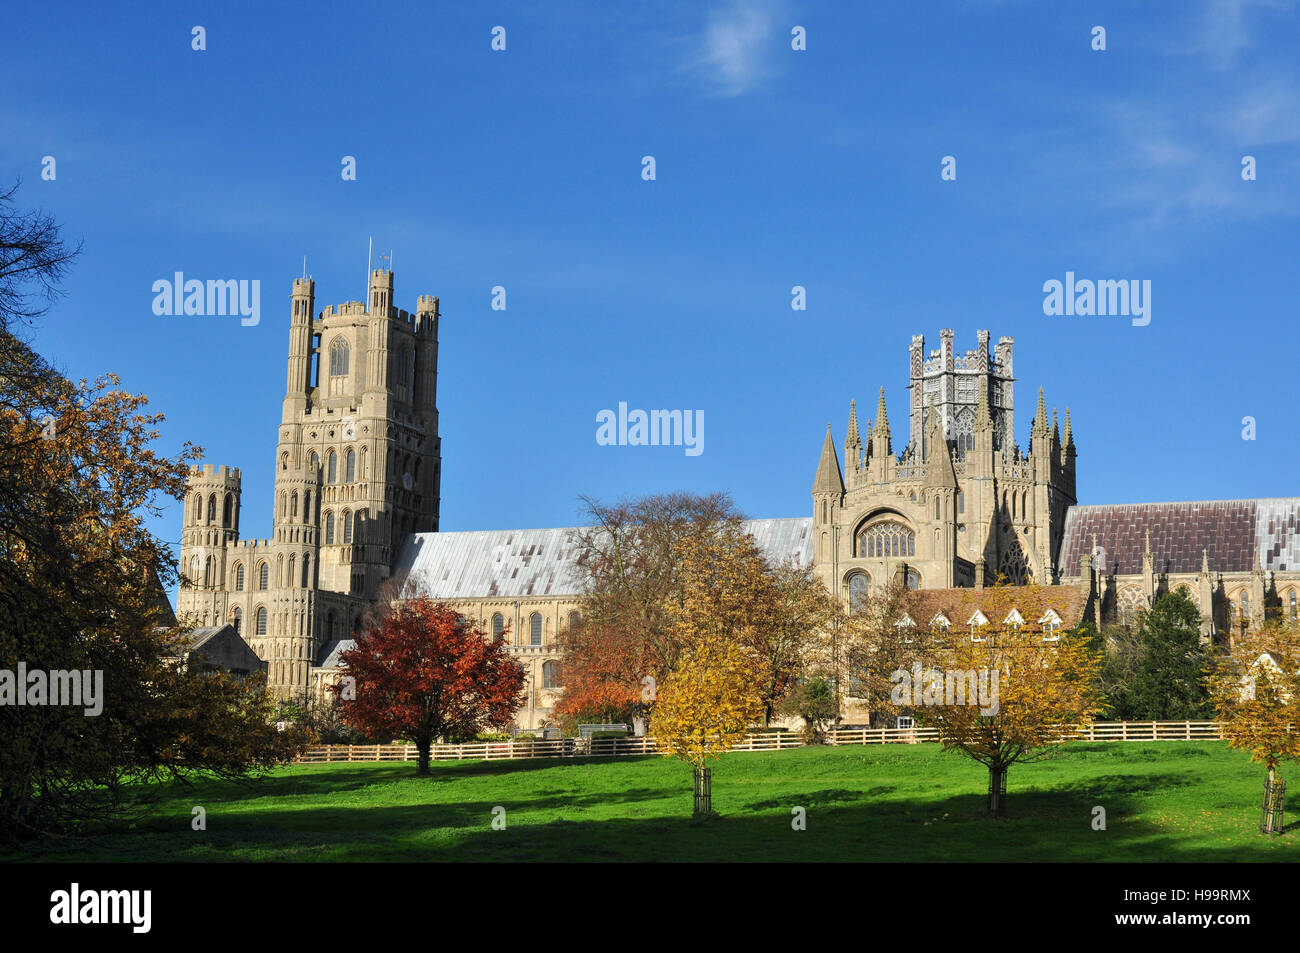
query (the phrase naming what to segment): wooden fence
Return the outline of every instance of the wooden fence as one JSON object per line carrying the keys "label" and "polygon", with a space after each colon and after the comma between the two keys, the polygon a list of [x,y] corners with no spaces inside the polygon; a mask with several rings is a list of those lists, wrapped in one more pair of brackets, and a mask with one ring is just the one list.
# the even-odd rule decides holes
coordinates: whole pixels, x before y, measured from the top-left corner
{"label": "wooden fence", "polygon": [[[433,745],[430,755],[433,760],[476,760],[640,756],[656,754],[654,738],[646,737],[600,739],[572,738],[548,740],[526,739],[510,741]],[[1155,741],[1220,740],[1222,736],[1219,724],[1211,721],[1177,721],[1173,722],[1132,722],[1094,723],[1074,729],[1078,741]],[[416,747],[410,744],[383,745],[323,745],[311,747],[296,759],[296,763],[321,763],[363,761],[412,761],[417,759]],[[827,743],[831,745],[857,745],[934,742],[938,741],[938,730],[934,728],[828,730]],[[766,751],[803,747],[798,732],[753,733],[731,750]]]}

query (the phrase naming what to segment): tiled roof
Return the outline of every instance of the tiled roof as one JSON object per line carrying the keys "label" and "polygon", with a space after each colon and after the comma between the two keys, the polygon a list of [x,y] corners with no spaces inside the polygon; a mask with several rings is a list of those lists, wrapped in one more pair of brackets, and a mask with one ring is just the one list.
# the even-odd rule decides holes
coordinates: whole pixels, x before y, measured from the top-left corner
{"label": "tiled roof", "polygon": [[339,656],[342,652],[352,650],[355,646],[355,640],[351,638],[333,640],[324,645],[320,651],[320,659],[319,666],[326,668],[338,668],[341,664]]}
{"label": "tiled roof", "polygon": [[1068,576],[1078,576],[1081,557],[1092,552],[1092,534],[1097,534],[1097,546],[1104,551],[1105,573],[1141,573],[1146,531],[1150,531],[1153,565],[1156,573],[1196,573],[1201,569],[1202,550],[1208,550],[1209,568],[1215,572],[1246,572],[1254,568],[1257,554],[1265,570],[1283,571],[1300,569],[1300,498],[1074,506],[1066,514],[1060,569]]}
{"label": "tiled roof", "polygon": [[[395,572],[409,572],[409,580],[434,599],[546,596],[575,596],[581,594],[584,578],[578,566],[577,528],[448,532],[415,534],[408,538],[399,557]],[[812,561],[811,518],[748,520],[743,525],[770,560],[809,566]]]}
{"label": "tiled roof", "polygon": [[976,589],[971,588],[923,589],[910,592],[906,600],[907,612],[920,625],[926,626],[941,612],[954,627],[965,627],[978,610],[982,612],[992,625],[999,627],[1012,609],[1018,611],[1030,629],[1037,629],[1039,620],[1050,610],[1054,610],[1066,628],[1072,628],[1081,621],[1087,604],[1088,590],[1085,586],[1063,584],[1050,586],[1016,586]]}

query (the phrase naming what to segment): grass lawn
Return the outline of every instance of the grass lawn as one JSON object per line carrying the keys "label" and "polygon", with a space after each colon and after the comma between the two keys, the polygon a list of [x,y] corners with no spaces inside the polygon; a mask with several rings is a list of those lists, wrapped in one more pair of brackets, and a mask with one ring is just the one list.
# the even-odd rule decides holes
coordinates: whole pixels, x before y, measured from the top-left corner
{"label": "grass lawn", "polygon": [[[1257,830],[1265,769],[1219,742],[1073,744],[1051,760],[1010,770],[1007,818],[994,820],[983,815],[988,774],[973,762],[929,744],[804,749],[727,755],[714,765],[714,807],[723,817],[703,822],[692,821],[690,767],[665,757],[434,763],[431,777],[416,778],[414,763],[289,766],[247,786],[210,781],[153,790],[161,797],[155,814],[130,829],[108,832],[63,854],[52,850],[32,856],[42,860],[165,861],[675,861],[1286,861],[1300,859],[1300,825],[1288,814],[1288,832],[1266,839]],[[199,804],[207,811],[207,831],[191,830],[191,808]],[[806,808],[807,830],[791,830],[793,807]],[[1091,829],[1095,805],[1106,808],[1106,831]],[[492,829],[493,807],[505,807],[506,830]]]}

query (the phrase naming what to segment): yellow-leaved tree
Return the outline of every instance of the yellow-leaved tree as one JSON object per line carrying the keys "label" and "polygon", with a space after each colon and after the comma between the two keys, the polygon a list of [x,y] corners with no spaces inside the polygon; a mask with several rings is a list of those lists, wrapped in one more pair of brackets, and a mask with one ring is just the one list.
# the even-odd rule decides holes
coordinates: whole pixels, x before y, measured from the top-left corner
{"label": "yellow-leaved tree", "polygon": [[937,639],[933,665],[923,686],[911,686],[911,706],[924,725],[936,727],[944,749],[958,751],[989,768],[988,812],[997,816],[1005,809],[1005,778],[1010,765],[1046,758],[1056,747],[1077,737],[1075,728],[1093,720],[1105,703],[1096,681],[1103,659],[1086,637],[1040,624],[1049,596],[1040,585],[993,588],[981,608],[989,624],[953,627]]}
{"label": "yellow-leaved tree", "polygon": [[1283,786],[1276,771],[1283,760],[1300,760],[1300,626],[1269,621],[1261,630],[1242,634],[1236,638],[1231,652],[1220,657],[1210,672],[1210,687],[1224,737],[1232,748],[1249,752],[1252,760],[1265,765],[1268,772],[1261,825],[1261,833],[1280,833],[1281,827]]}
{"label": "yellow-leaved tree", "polygon": [[755,626],[762,623],[762,607],[770,603],[771,580],[753,538],[737,530],[683,538],[674,548],[683,582],[680,596],[665,608],[681,647],[678,664],[658,688],[652,719],[653,733],[663,754],[687,761],[694,769],[695,815],[712,816],[710,760],[745,737],[751,725],[764,714],[760,658],[753,647]]}

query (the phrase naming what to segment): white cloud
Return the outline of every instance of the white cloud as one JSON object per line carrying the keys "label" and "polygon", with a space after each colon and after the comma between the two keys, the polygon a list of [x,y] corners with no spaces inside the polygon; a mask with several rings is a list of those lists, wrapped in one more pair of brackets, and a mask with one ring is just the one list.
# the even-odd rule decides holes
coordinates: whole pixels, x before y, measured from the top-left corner
{"label": "white cloud", "polygon": [[715,93],[726,96],[736,96],[754,88],[771,72],[773,56],[778,49],[773,36],[781,6],[772,0],[731,0],[725,6],[715,9],[710,16],[703,37],[687,66],[707,81]]}

